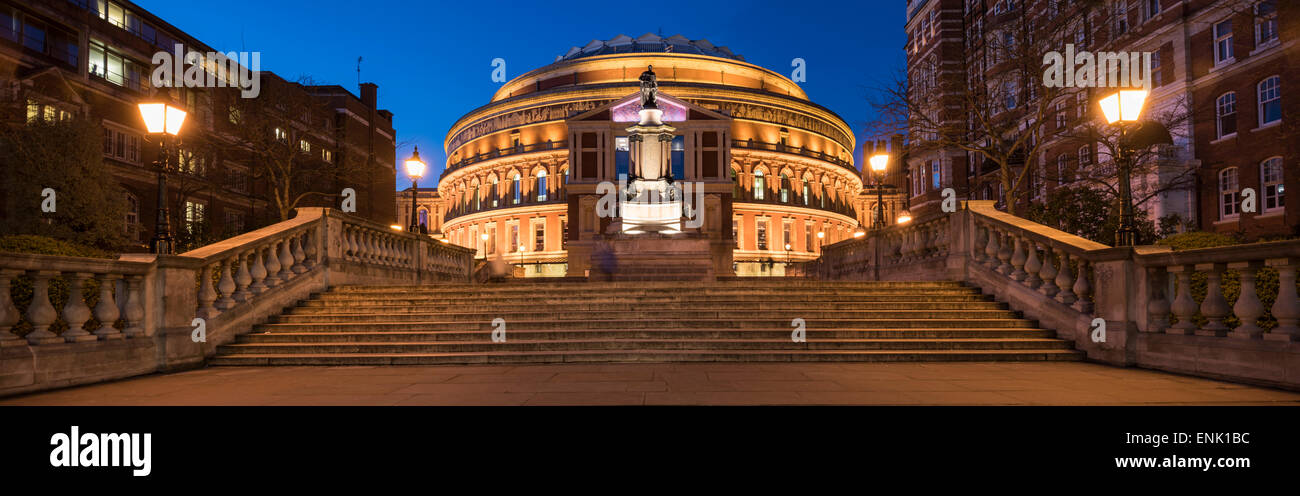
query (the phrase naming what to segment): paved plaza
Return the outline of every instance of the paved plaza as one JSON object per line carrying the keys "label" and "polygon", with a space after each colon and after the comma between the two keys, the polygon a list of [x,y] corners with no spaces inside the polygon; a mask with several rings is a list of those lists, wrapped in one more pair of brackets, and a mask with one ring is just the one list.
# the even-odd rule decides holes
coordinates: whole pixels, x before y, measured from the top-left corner
{"label": "paved plaza", "polygon": [[171,374],[160,374],[99,384],[0,399],[2,405],[1300,405],[1300,393],[1237,384],[1153,371],[1074,362],[1014,363],[657,363],[484,366],[214,367]]}

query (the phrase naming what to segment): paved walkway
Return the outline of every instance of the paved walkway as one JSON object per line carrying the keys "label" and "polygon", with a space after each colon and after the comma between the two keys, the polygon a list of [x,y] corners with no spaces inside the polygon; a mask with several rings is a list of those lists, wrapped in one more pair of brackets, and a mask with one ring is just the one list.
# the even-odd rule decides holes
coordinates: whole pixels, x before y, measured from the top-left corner
{"label": "paved walkway", "polygon": [[676,405],[1186,405],[1300,405],[1300,394],[1145,370],[1072,362],[1038,363],[870,363],[630,364],[494,366],[312,367],[217,367],[172,374],[158,375],[2,399],[0,405]]}

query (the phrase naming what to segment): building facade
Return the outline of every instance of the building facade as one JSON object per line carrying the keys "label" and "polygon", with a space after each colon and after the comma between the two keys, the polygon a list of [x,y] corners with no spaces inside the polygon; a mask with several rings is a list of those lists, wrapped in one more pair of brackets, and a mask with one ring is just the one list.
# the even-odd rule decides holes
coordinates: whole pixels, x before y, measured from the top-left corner
{"label": "building facade", "polygon": [[[1103,123],[1098,100],[1116,89],[1099,87],[1055,91],[1044,88],[1042,77],[1047,65],[1016,67],[1005,53],[1020,41],[1015,32],[1049,33],[1027,58],[1041,58],[1050,50],[1101,53],[1151,53],[1151,91],[1142,117],[1164,121],[1173,143],[1154,146],[1136,169],[1131,186],[1146,218],[1176,232],[1191,229],[1239,235],[1247,239],[1300,234],[1300,207],[1286,205],[1285,190],[1297,188],[1297,154],[1293,120],[1296,98],[1284,98],[1288,82],[1295,84],[1297,5],[1293,2],[1246,0],[1117,0],[1095,3],[1042,0],[908,0],[906,16],[909,89],[931,99],[950,103],[938,120],[953,126],[977,129],[978,112],[969,111],[969,89],[1009,86],[996,100],[1010,102],[1015,126],[1001,137],[1010,141],[1027,134],[1032,156],[1020,157],[1016,172],[1029,169],[1015,186],[1023,195],[1014,208],[1044,202],[1057,187],[1098,187],[1108,176],[1114,188],[1114,153],[1101,141],[1090,138]],[[924,214],[933,213],[939,189],[953,187],[961,198],[1002,200],[1005,187],[999,168],[983,156],[955,146],[923,146],[926,137],[914,128],[909,135],[909,199]],[[1241,212],[1242,196],[1248,187],[1259,200],[1255,212]]]}
{"label": "building facade", "polygon": [[[73,118],[90,120],[104,128],[104,164],[121,185],[127,208],[121,227],[132,245],[125,250],[143,250],[152,236],[156,214],[158,141],[147,134],[136,104],[148,100],[168,99],[188,112],[168,182],[172,230],[190,247],[241,233],[280,220],[274,189],[250,152],[251,114],[256,105],[278,111],[264,99],[241,99],[237,88],[154,88],[151,82],[155,52],[173,53],[178,43],[184,52],[212,53],[217,51],[131,2],[97,0],[4,1],[0,2],[0,118],[5,126]],[[295,153],[294,162],[323,170],[347,167],[351,174],[345,179],[304,179],[296,183],[294,193],[320,191],[298,202],[298,206],[339,206],[340,192],[347,187],[357,191],[357,213],[384,224],[394,221],[395,151],[392,114],[377,107],[377,86],[364,84],[359,98],[341,87],[286,81],[269,72],[260,72],[263,94],[292,95],[322,110],[310,121],[292,118],[282,109],[273,125],[277,146]]]}
{"label": "building facade", "polygon": [[726,243],[733,264],[725,270],[745,275],[781,274],[784,263],[816,259],[822,246],[852,237],[863,221],[864,182],[854,160],[855,136],[841,117],[814,102],[789,78],[750,63],[727,49],[705,41],[649,34],[636,38],[622,36],[573,48],[553,63],[514,78],[499,89],[489,103],[465,115],[452,126],[444,145],[449,160],[438,184],[436,198],[445,204],[440,233],[452,243],[477,249],[480,257],[503,256],[506,261],[527,264],[530,275],[582,274],[572,247],[605,232],[609,220],[594,215],[598,184],[627,174],[629,145],[626,128],[635,123],[640,108],[638,76],[651,65],[658,77],[664,120],[677,129],[670,148],[674,179],[701,184],[705,193],[703,235]]}

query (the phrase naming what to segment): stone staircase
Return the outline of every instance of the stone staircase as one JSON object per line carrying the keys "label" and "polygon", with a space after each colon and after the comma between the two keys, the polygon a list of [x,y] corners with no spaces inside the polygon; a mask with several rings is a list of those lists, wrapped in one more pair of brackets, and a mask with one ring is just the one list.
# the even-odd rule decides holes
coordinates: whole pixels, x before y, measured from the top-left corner
{"label": "stone staircase", "polygon": [[[956,282],[831,282],[770,278],[701,283],[649,282],[464,284],[413,286],[344,286],[319,294],[218,350],[211,365],[363,365],[608,362],[943,361],[1015,361],[1082,360],[1083,353],[979,291]],[[506,342],[492,342],[493,319],[506,321]],[[806,342],[792,341],[793,319],[805,319]]]}

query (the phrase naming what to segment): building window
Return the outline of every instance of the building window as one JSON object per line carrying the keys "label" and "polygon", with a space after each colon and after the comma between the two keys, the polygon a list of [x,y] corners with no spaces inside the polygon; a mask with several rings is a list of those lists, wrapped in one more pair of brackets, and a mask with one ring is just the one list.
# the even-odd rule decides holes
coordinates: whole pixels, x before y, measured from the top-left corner
{"label": "building window", "polygon": [[522,199],[521,184],[521,177],[519,173],[515,173],[512,180],[512,200],[513,204],[520,204]]}
{"label": "building window", "polygon": [[539,222],[535,222],[533,226],[534,230],[534,252],[541,252],[545,251],[545,220]]}
{"label": "building window", "polygon": [[113,51],[100,42],[92,41],[90,45],[90,52],[88,60],[88,68],[91,75],[97,76],[113,84],[139,91],[144,89],[144,66]]}
{"label": "building window", "polygon": [[419,208],[417,219],[418,217],[417,225],[427,228],[429,224],[428,221],[428,210],[424,208]]}
{"label": "building window", "polygon": [[614,138],[615,140],[615,177],[624,176],[629,175],[630,147],[629,138],[626,136],[618,136]]}
{"label": "building window", "polygon": [[232,236],[238,235],[244,233],[246,228],[245,221],[245,214],[242,212],[229,210],[225,212],[225,221],[224,228],[227,235]]}
{"label": "building window", "polygon": [[765,200],[765,179],[762,170],[755,170],[753,174],[754,178],[753,191],[753,196],[755,200]]}
{"label": "building window", "polygon": [[567,218],[561,218],[561,248],[563,249],[567,248],[568,229],[568,225]]}
{"label": "building window", "polygon": [[783,248],[788,252],[792,247],[792,220],[788,218],[783,220]]}
{"label": "building window", "polygon": [[479,185],[475,184],[472,191],[473,210],[477,211],[481,209],[481,198],[480,194]]}
{"label": "building window", "polygon": [[767,219],[756,219],[756,234],[757,250],[763,251],[768,249],[767,233],[768,227],[768,223]]}
{"label": "building window", "polygon": [[1160,0],[1142,0],[1142,13],[1144,22],[1153,18],[1161,12]]}
{"label": "building window", "polygon": [[804,206],[809,206],[810,202],[809,197],[811,193],[811,189],[810,184],[806,177],[802,182],[802,202]]}
{"label": "building window", "polygon": [[732,235],[734,240],[736,244],[736,249],[743,249],[742,247],[740,231],[740,220],[736,218],[733,218],[732,225]]}
{"label": "building window", "polygon": [[1237,218],[1239,214],[1240,191],[1239,192],[1237,167],[1230,167],[1222,170],[1219,174],[1219,186],[1221,219]]}
{"label": "building window", "polygon": [[1265,45],[1278,40],[1278,20],[1275,0],[1265,0],[1256,5],[1255,25],[1256,43],[1257,47]]}
{"label": "building window", "polygon": [[937,160],[932,161],[930,167],[930,174],[932,190],[937,190],[941,188],[942,180],[941,161]]}
{"label": "building window", "polygon": [[[127,234],[130,235],[139,227],[139,198],[127,192],[126,196],[125,229]],[[133,240],[137,238],[132,236]]]}
{"label": "building window", "polygon": [[548,197],[547,190],[547,172],[541,169],[537,174],[537,179],[536,183],[537,187],[537,201],[542,202],[547,201]]}
{"label": "building window", "polygon": [[513,253],[520,251],[519,225],[516,222],[509,225],[510,233],[509,252]]}
{"label": "building window", "polygon": [[1217,137],[1222,138],[1236,134],[1237,129],[1236,126],[1236,100],[1235,93],[1229,92],[1218,98],[1216,102],[1216,107]]}
{"label": "building window", "polygon": [[780,178],[780,183],[781,187],[780,192],[780,201],[783,203],[789,203],[790,188],[789,179],[787,175],[783,173]]}
{"label": "building window", "polygon": [[1083,145],[1085,146],[1080,147],[1077,154],[1078,156],[1078,162],[1080,166],[1091,165],[1091,148],[1087,145]]}
{"label": "building window", "polygon": [[1281,107],[1280,76],[1272,76],[1262,81],[1258,86],[1259,116],[1260,126],[1281,121]]}
{"label": "building window", "polygon": [[1234,56],[1233,49],[1233,43],[1232,20],[1226,20],[1214,25],[1213,29],[1214,41],[1215,45],[1214,49],[1216,65],[1231,62]]}
{"label": "building window", "polygon": [[1164,84],[1161,69],[1162,63],[1161,52],[1158,50],[1152,53],[1151,71],[1152,75],[1152,82],[1153,86],[1158,87]]}
{"label": "building window", "polygon": [[1068,182],[1067,178],[1068,162],[1068,154],[1063,154],[1057,157],[1057,177],[1056,179],[1058,183],[1064,183]]}
{"label": "building window", "polygon": [[104,134],[105,138],[104,143],[104,156],[131,163],[139,163],[139,157],[140,137],[134,134],[125,132],[110,128],[104,128]]}
{"label": "building window", "polygon": [[245,194],[249,192],[249,175],[247,171],[241,168],[232,167],[228,167],[227,170],[229,184],[229,188],[233,191]]}
{"label": "building window", "polygon": [[326,163],[333,163],[333,154],[331,150],[322,149],[322,160]]}
{"label": "building window", "polygon": [[200,224],[204,222],[205,216],[206,205],[196,202],[186,201],[183,213],[184,221],[184,227],[189,234],[194,235],[201,229]]}
{"label": "building window", "polygon": [[288,136],[285,130],[278,127],[274,129],[274,136],[277,141],[283,142],[287,142]]}
{"label": "building window", "polygon": [[487,226],[488,237],[486,249],[486,253],[489,255],[495,254],[495,249],[497,242],[497,232],[495,224]]}
{"label": "building window", "polygon": [[311,150],[310,143],[305,140],[300,140],[299,145],[300,150],[304,153],[309,153]]}
{"label": "building window", "polygon": [[499,183],[497,178],[494,173],[491,177],[491,187],[489,192],[491,200],[490,203],[493,208],[499,206],[498,200],[499,196]]}
{"label": "building window", "polygon": [[1283,178],[1283,163],[1281,157],[1275,157],[1264,161],[1261,165],[1261,188],[1263,192],[1263,210],[1266,212],[1283,208],[1285,204],[1285,188]]}
{"label": "building window", "polygon": [[813,234],[812,225],[811,221],[805,221],[804,225],[805,227],[805,239],[804,252],[814,252]]}
{"label": "building window", "polygon": [[1119,0],[1112,4],[1114,9],[1114,13],[1113,17],[1115,20],[1114,31],[1115,37],[1124,34],[1128,31],[1128,0]]}

